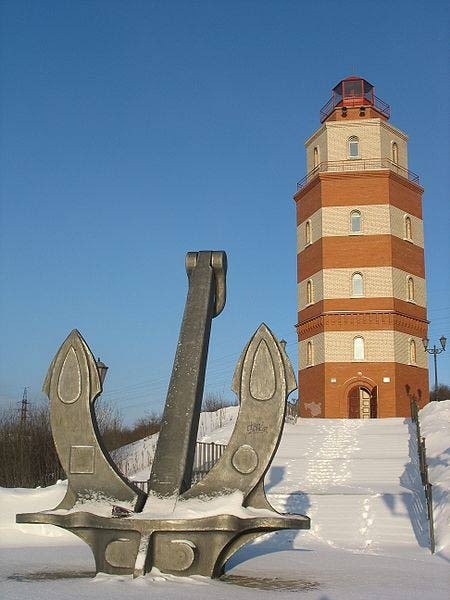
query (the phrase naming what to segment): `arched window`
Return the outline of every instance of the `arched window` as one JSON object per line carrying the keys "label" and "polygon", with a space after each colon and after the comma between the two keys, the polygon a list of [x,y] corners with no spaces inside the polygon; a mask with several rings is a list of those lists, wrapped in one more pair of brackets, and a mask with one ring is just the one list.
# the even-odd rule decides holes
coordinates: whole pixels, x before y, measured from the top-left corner
{"label": "arched window", "polygon": [[359,157],[359,140],[357,136],[351,136],[348,140],[348,156],[350,159]]}
{"label": "arched window", "polygon": [[365,354],[364,341],[363,337],[359,336],[358,336],[353,339],[353,359],[356,360],[364,360],[365,358]]}
{"label": "arched window", "polygon": [[415,296],[414,281],[412,277],[408,277],[407,280],[407,300],[412,302],[415,300]]}
{"label": "arched window", "polygon": [[364,286],[363,277],[361,273],[354,273],[352,276],[352,296],[363,296],[364,294]]}
{"label": "arched window", "polygon": [[313,346],[311,341],[309,341],[307,342],[306,353],[306,362],[307,366],[309,366],[313,365]]}
{"label": "arched window", "polygon": [[398,164],[398,146],[396,142],[393,142],[392,145],[392,161],[397,164]]}
{"label": "arched window", "polygon": [[305,245],[307,245],[311,244],[311,223],[308,219],[305,224]]}
{"label": "arched window", "polygon": [[313,285],[311,280],[309,280],[307,281],[306,292],[306,298],[307,304],[311,304],[314,302]]}
{"label": "arched window", "polygon": [[317,147],[314,147],[313,152],[313,166],[316,167],[319,165],[319,151]]}
{"label": "arched window", "polygon": [[355,210],[351,212],[350,219],[350,225],[351,233],[360,233],[361,231],[361,215],[360,211],[356,210]]}
{"label": "arched window", "polygon": [[415,365],[416,363],[416,345],[415,340],[411,339],[409,343],[409,363]]}
{"label": "arched window", "polygon": [[412,240],[412,226],[411,219],[409,216],[405,216],[405,239],[410,240]]}

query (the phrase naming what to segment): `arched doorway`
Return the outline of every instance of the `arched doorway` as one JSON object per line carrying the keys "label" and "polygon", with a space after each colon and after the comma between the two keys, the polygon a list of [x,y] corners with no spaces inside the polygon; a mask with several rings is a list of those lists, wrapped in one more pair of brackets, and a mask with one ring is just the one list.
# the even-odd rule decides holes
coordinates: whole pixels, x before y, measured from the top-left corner
{"label": "arched doorway", "polygon": [[348,418],[360,418],[365,419],[377,417],[377,387],[375,387],[371,390],[363,386],[354,386],[348,393]]}

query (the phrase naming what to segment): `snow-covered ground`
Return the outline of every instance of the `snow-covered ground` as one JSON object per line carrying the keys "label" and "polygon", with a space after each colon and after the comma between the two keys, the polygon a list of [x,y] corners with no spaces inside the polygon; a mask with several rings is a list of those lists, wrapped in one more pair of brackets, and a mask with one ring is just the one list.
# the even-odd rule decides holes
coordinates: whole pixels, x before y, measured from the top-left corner
{"label": "snow-covered ground", "polygon": [[[368,421],[344,420],[301,420],[295,425],[286,425],[281,444],[266,479],[268,498],[276,508],[310,515],[311,531],[271,533],[241,550],[229,563],[225,579],[212,581],[202,578],[176,578],[153,574],[137,579],[99,575],[93,579],[94,565],[89,548],[71,534],[50,526],[15,525],[15,513],[41,510],[55,507],[65,492],[65,482],[40,490],[0,490],[0,596],[9,600],[28,598],[39,600],[66,599],[118,600],[126,596],[158,600],[182,597],[186,600],[227,599],[232,595],[237,600],[268,598],[309,598],[317,600],[370,600],[375,599],[448,600],[450,587],[450,448],[450,401],[430,404],[420,414],[422,434],[426,439],[430,478],[433,484],[438,553],[432,557],[428,549],[427,526],[413,443],[412,425],[404,418]],[[230,420],[223,428],[202,432],[203,440],[226,443],[233,427]]]}

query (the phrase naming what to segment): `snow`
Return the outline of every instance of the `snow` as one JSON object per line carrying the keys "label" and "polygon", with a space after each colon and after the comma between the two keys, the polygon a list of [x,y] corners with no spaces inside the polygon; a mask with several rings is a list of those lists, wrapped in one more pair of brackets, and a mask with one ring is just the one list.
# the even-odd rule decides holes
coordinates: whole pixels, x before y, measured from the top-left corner
{"label": "snow", "polygon": [[259,517],[270,517],[274,515],[271,510],[263,509],[246,508],[242,506],[244,498],[243,493],[239,491],[213,498],[194,498],[178,502],[172,512],[167,512],[167,505],[171,506],[171,501],[162,500],[159,504],[157,497],[152,498],[150,493],[148,503],[151,507],[151,511],[145,513],[145,510],[134,517],[140,519],[175,519],[198,518],[210,516],[215,516],[223,514],[232,515],[243,519]]}
{"label": "snow", "polygon": [[72,535],[56,527],[49,525],[41,525],[15,524],[15,517],[17,513],[34,512],[43,511],[57,506],[65,495],[67,488],[67,482],[58,481],[57,484],[45,488],[27,489],[14,489],[0,488],[0,553],[4,546],[10,547],[23,545],[30,546],[52,543],[54,541],[71,540]]}
{"label": "snow", "polygon": [[[53,526],[15,524],[15,513],[54,509],[65,494],[66,482],[42,489],[30,490],[0,489],[0,593],[2,598],[48,600],[61,599],[120,600],[129,595],[136,599],[172,600],[181,596],[186,600],[228,599],[232,594],[236,600],[286,599],[299,598],[319,600],[432,600],[448,599],[450,586],[450,467],[450,401],[429,404],[420,414],[421,431],[426,440],[430,479],[433,484],[437,553],[433,555],[429,552],[423,493],[418,475],[413,424],[407,419],[381,419],[369,421],[309,419],[286,425],[281,443],[266,479],[266,489],[269,500],[277,509],[308,514],[311,518],[311,531],[284,531],[266,535],[241,550],[228,562],[225,579],[212,581],[203,577],[175,578],[155,571],[137,579],[100,574],[94,577],[94,563],[89,547],[72,534]],[[226,443],[233,429],[231,418],[218,430],[209,422],[201,433],[201,440]],[[241,500],[237,497],[219,499],[207,508],[212,511],[237,511]],[[205,506],[197,501],[187,509],[196,517]],[[135,451],[142,449],[137,442]]]}

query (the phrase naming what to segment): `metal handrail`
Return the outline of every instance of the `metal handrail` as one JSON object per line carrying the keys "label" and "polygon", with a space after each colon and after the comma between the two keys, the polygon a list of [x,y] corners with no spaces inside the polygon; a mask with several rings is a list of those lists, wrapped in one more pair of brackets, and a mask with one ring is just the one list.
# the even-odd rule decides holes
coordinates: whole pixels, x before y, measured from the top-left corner
{"label": "metal handrail", "polygon": [[343,100],[340,96],[337,100],[336,96],[332,96],[320,110],[320,122],[322,123],[333,111],[336,107],[359,106],[365,107],[371,105],[379,112],[388,119],[390,118],[390,105],[378,97],[373,95],[373,102],[369,101],[365,98],[358,97],[354,99],[347,97]]}
{"label": "metal handrail", "polygon": [[387,169],[392,171],[414,183],[419,184],[419,176],[415,173],[405,168],[400,166],[387,158],[374,158],[372,159],[352,159],[340,161],[326,161],[319,164],[297,183],[297,191],[301,190],[321,172],[352,172]]}
{"label": "metal handrail", "polygon": [[[217,444],[213,442],[209,443],[203,442],[197,442],[195,451],[194,462],[192,472],[192,484],[193,484],[204,478],[214,465],[220,458],[224,452],[227,446],[223,444]],[[145,492],[148,493],[148,480],[138,481],[133,480],[132,483]]]}
{"label": "metal handrail", "polygon": [[429,480],[428,470],[428,466],[426,458],[426,451],[425,438],[421,436],[420,425],[418,414],[418,406],[416,401],[413,397],[410,402],[411,414],[412,421],[416,424],[416,431],[419,465],[421,480],[424,490],[427,506],[427,517],[429,525],[430,547],[431,553],[435,553],[435,540],[434,523],[433,506],[432,485]]}
{"label": "metal handrail", "polygon": [[192,474],[192,484],[204,478],[206,475],[218,461],[224,452],[227,446],[223,444],[217,444],[213,442],[209,443],[201,442],[196,442],[196,449]]}
{"label": "metal handrail", "polygon": [[297,423],[298,415],[298,400],[294,401],[296,402],[291,402],[287,401],[286,405],[285,422],[295,424]]}

